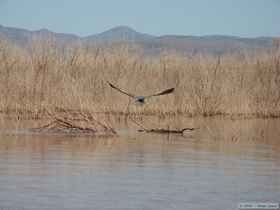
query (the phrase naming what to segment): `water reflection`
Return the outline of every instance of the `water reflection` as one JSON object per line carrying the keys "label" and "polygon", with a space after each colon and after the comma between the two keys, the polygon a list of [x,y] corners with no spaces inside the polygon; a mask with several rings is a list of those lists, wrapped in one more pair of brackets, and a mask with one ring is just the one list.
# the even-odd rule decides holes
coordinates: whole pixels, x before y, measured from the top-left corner
{"label": "water reflection", "polygon": [[181,118],[177,121],[171,118],[151,119],[136,119],[147,127],[159,127],[174,126],[174,128],[191,127],[200,127],[196,132],[179,135],[166,135],[135,133],[136,125],[130,123],[126,124],[120,119],[115,121],[114,127],[119,126],[119,136],[113,137],[82,137],[51,135],[32,135],[28,133],[22,134],[21,130],[2,134],[0,139],[0,207],[32,209],[177,209],[236,209],[237,203],[244,201],[279,201],[280,193],[280,159],[279,128],[279,120],[248,120],[236,121],[220,119],[189,119]]}

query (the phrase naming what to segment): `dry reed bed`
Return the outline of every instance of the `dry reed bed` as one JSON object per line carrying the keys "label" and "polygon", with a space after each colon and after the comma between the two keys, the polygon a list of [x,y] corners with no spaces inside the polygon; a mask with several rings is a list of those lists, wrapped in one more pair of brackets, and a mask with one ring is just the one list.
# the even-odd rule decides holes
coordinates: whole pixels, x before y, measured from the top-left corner
{"label": "dry reed bed", "polygon": [[130,106],[129,110],[130,114],[158,114],[162,115],[175,114],[186,114],[192,116],[200,115],[209,116],[220,114],[225,115],[233,115],[267,117],[280,117],[280,51],[251,54],[227,55],[216,57],[198,55],[194,56],[185,56],[173,53],[162,53],[161,55],[147,58],[142,55],[141,50],[136,47],[121,46],[103,49],[99,48],[85,48],[78,46],[58,49],[52,41],[35,41],[30,49],[21,49],[14,47],[2,39],[0,43],[0,109],[2,113],[18,116],[40,117],[46,111],[56,112],[70,110],[84,110],[91,112],[125,113],[129,99],[109,87],[105,81],[109,81],[130,92],[146,95],[170,87],[176,87],[175,93],[170,95],[151,99],[145,107]]}

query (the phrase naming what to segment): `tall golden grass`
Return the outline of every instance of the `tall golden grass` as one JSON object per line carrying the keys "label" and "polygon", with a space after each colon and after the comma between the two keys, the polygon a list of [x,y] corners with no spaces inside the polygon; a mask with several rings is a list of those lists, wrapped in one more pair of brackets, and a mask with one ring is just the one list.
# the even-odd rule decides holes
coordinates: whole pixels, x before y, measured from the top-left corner
{"label": "tall golden grass", "polygon": [[217,57],[204,55],[186,56],[164,51],[160,56],[145,57],[141,52],[140,48],[122,45],[117,47],[97,48],[87,48],[75,45],[62,49],[57,47],[51,39],[35,41],[30,49],[22,49],[13,46],[3,39],[0,39],[0,112],[5,113],[10,113],[18,116],[27,115],[35,117],[41,116],[46,109],[55,112],[70,110],[85,110],[93,112],[125,113],[130,99],[110,88],[105,81],[109,81],[130,92],[144,95],[156,92],[166,88],[175,87],[175,94],[153,98],[143,107],[129,106],[129,112],[133,114],[158,114],[162,115],[175,114],[186,114],[192,116],[200,115],[209,116],[220,114],[225,115],[233,115],[267,117],[280,117],[280,50],[251,54],[242,53]]}

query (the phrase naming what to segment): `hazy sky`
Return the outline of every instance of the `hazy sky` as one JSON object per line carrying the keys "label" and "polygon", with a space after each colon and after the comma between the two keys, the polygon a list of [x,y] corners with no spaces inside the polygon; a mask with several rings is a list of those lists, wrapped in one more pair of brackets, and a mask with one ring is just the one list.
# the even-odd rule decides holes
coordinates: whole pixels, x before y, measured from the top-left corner
{"label": "hazy sky", "polygon": [[98,0],[0,0],[0,25],[18,27],[36,30],[42,28],[46,28],[56,32],[74,33],[83,36],[101,32],[117,25],[126,25],[131,27],[138,31],[148,33],[155,35],[172,34],[191,35],[205,35],[214,34],[233,35],[249,37],[264,36],[280,36],[280,0],[160,0]]}

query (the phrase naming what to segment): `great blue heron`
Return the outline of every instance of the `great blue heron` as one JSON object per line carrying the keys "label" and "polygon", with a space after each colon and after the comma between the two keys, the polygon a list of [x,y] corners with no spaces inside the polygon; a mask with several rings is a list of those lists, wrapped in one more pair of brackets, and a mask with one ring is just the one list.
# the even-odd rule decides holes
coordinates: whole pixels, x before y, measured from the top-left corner
{"label": "great blue heron", "polygon": [[115,86],[109,82],[107,80],[107,82],[110,86],[112,88],[117,90],[121,93],[126,95],[134,99],[136,103],[141,104],[139,105],[143,105],[145,103],[145,99],[155,96],[157,96],[169,94],[173,92],[174,90],[174,88],[172,88],[159,92],[159,93],[146,96],[137,96],[126,92]]}

